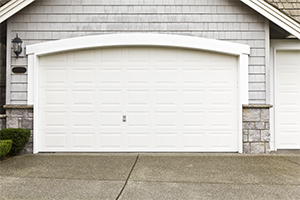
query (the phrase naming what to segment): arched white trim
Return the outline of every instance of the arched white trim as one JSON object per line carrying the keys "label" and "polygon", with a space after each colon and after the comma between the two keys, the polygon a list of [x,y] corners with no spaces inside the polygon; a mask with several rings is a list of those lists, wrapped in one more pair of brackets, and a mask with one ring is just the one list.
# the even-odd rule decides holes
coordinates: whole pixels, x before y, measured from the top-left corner
{"label": "arched white trim", "polygon": [[224,53],[237,55],[242,54],[250,54],[250,49],[248,45],[239,44],[230,42],[211,39],[195,37],[187,36],[172,35],[160,34],[112,34],[110,35],[101,35],[80,37],[60,40],[54,41],[31,45],[27,46],[27,54],[33,54],[40,55],[64,51],[81,49],[88,48],[108,47],[117,46],[139,46],[143,45],[148,46],[163,46],[187,48],[196,49],[200,49]]}
{"label": "arched white trim", "polygon": [[[171,35],[163,34],[114,34],[110,35],[104,35],[88,36],[54,41],[26,46],[26,50],[28,57],[28,104],[32,105],[33,104],[35,108],[38,108],[38,78],[39,56],[60,52],[69,51],[92,48],[127,46],[151,46],[174,47],[210,51],[221,53],[234,55],[239,58],[238,69],[238,147],[238,151],[242,153],[242,104],[248,104],[248,56],[250,53],[250,46],[247,45],[211,39],[188,36]],[[38,127],[38,109],[34,109],[34,132],[37,133]],[[38,134],[34,134],[34,153],[38,153]]]}

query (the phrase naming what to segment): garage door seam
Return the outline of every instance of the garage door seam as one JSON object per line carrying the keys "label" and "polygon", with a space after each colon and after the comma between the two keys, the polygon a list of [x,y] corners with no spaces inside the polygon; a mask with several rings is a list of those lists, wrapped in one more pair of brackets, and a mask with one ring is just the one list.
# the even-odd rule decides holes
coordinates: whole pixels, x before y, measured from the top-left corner
{"label": "garage door seam", "polygon": [[136,159],[132,167],[126,180],[125,183],[122,188],[120,192],[116,198],[116,200],[118,200],[123,192],[125,188],[132,173],[134,168],[135,168],[135,166],[139,157],[139,155],[137,155]]}

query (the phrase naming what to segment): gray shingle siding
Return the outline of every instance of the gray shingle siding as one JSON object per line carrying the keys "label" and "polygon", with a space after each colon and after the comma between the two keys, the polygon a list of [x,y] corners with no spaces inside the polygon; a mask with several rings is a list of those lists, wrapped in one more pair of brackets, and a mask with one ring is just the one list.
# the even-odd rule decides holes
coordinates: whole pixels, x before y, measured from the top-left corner
{"label": "gray shingle siding", "polygon": [[[159,33],[185,35],[194,36],[224,40],[251,45],[251,50],[249,72],[249,95],[250,103],[266,103],[266,88],[265,45],[268,38],[266,34],[268,23],[264,18],[238,0],[146,0],[37,0],[10,19],[8,25],[9,34],[12,39],[17,31],[26,45],[48,41],[81,36],[103,34],[140,32],[147,33]],[[10,98],[12,104],[26,104],[26,84],[27,80],[26,75],[16,77],[12,75]],[[12,65],[26,65],[27,61],[25,57],[17,60],[12,57]]]}

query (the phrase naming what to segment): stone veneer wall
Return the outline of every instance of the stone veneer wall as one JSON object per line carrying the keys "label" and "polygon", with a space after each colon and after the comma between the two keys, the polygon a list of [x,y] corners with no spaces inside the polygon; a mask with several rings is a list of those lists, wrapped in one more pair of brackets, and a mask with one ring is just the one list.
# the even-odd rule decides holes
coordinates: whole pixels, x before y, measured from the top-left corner
{"label": "stone veneer wall", "polygon": [[6,127],[6,115],[4,114],[0,114],[0,129],[5,129]]}
{"label": "stone veneer wall", "polygon": [[33,106],[23,105],[6,105],[2,107],[7,110],[6,111],[6,128],[19,128],[28,129],[32,132],[31,133],[29,140],[25,146],[24,150],[20,154],[33,153]]}
{"label": "stone veneer wall", "polygon": [[269,122],[270,118],[269,109],[273,106],[269,105],[247,105],[243,106],[243,153],[248,154],[261,154],[270,153],[270,126]]}

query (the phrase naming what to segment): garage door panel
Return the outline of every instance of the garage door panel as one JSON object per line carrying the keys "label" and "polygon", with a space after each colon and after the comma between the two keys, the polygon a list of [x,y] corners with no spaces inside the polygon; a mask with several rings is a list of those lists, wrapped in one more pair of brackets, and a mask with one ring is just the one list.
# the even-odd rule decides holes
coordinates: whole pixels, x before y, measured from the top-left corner
{"label": "garage door panel", "polygon": [[109,48],[101,50],[100,49],[101,55],[101,62],[102,64],[109,63],[118,63],[122,62],[122,49],[114,48]]}
{"label": "garage door panel", "polygon": [[210,111],[207,118],[209,120],[208,123],[210,128],[215,129],[231,128],[234,129],[235,127],[235,125],[233,117],[233,113],[230,111]]}
{"label": "garage door panel", "polygon": [[[40,150],[51,151],[78,151],[82,150],[99,151],[220,151],[224,150],[237,151],[237,58],[232,56],[225,56],[219,59],[227,62],[223,66],[218,60],[218,54],[180,49],[145,47],[125,47],[120,48],[94,49],[67,53],[66,61],[52,63],[41,57],[42,63],[39,70],[39,125],[39,132],[42,136]],[[223,132],[231,132],[231,136],[222,135],[223,145],[209,132]],[[55,147],[55,140],[59,140],[64,132],[64,143],[58,141]],[[123,122],[123,116],[126,116],[126,122]],[[50,144],[45,144],[49,137]],[[76,58],[80,55],[84,58]]]}
{"label": "garage door panel", "polygon": [[299,133],[298,131],[282,130],[278,130],[279,134],[279,139],[281,143],[279,144],[284,148],[298,148],[299,144],[299,142],[298,142],[300,139]]}
{"label": "garage door panel", "polygon": [[71,113],[72,119],[72,126],[77,127],[94,127],[94,125],[95,113],[93,112],[79,111],[75,111]]}
{"label": "garage door panel", "polygon": [[72,54],[73,55],[73,59],[74,63],[84,63],[88,64],[90,63],[94,63],[95,59],[95,52],[93,51],[87,51],[81,50],[83,51],[77,51]]}
{"label": "garage door panel", "polygon": [[39,79],[40,83],[41,86],[45,85],[49,86],[54,85],[62,86],[66,86],[68,81],[68,70],[66,69],[61,68],[59,69],[53,69],[47,68],[49,69],[45,69],[41,74],[41,78]]}
{"label": "garage door panel", "polygon": [[52,111],[45,111],[41,117],[41,118],[45,119],[43,128],[44,127],[47,128],[47,127],[58,128],[66,128],[67,126],[67,112],[62,112],[56,111],[58,112]]}
{"label": "garage door panel", "polygon": [[117,127],[121,127],[122,123],[123,113],[121,112],[100,112],[100,124],[101,126],[105,126],[105,128],[109,128],[109,127],[113,128]]}
{"label": "garage door panel", "polygon": [[300,108],[299,102],[300,92],[298,91],[278,91],[278,93],[277,104],[281,106],[280,107],[281,109],[286,108],[286,109],[291,108]]}
{"label": "garage door panel", "polygon": [[[177,50],[173,49],[169,48],[171,49],[156,49],[154,52],[156,56],[155,59],[156,57],[155,61],[159,63],[176,63],[177,59]],[[170,67],[173,65],[169,65]],[[165,64],[164,66],[166,66]]]}
{"label": "garage door panel", "polygon": [[186,128],[192,128],[197,127],[204,128],[206,119],[205,121],[206,115],[205,117],[205,112],[200,112],[193,111],[191,112],[183,112],[182,115],[183,121],[182,119],[183,127]]}
{"label": "garage door panel", "polygon": [[123,94],[122,90],[100,90],[99,93],[99,102],[97,102],[101,105],[109,106],[110,105],[112,106],[121,105],[123,100]]}
{"label": "garage door panel", "polygon": [[101,69],[100,72],[100,80],[99,80],[101,84],[117,85],[121,85],[123,80],[122,75],[122,69],[120,68],[116,69]]}
{"label": "garage door panel", "polygon": [[214,89],[210,89],[212,90],[207,90],[207,92],[206,96],[208,97],[206,101],[209,106],[209,107],[214,108],[222,109],[226,108],[229,109],[235,107],[236,107],[237,104],[236,95],[233,101],[232,95],[234,94],[234,90],[232,89],[220,89],[218,90]]}
{"label": "garage door panel", "polygon": [[167,112],[160,111],[162,112],[157,111],[154,115],[156,116],[154,117],[155,123],[155,127],[176,127],[178,123],[178,116],[177,112]]}
{"label": "garage door panel", "polygon": [[63,150],[67,149],[67,133],[65,132],[44,132],[44,138],[42,139],[45,147],[47,150],[47,148],[52,149],[59,149],[57,150],[63,149]]}
{"label": "garage door panel", "polygon": [[212,67],[208,70],[210,71],[210,75],[207,80],[210,82],[211,86],[230,87],[230,86],[235,87],[235,86],[237,82],[237,77],[235,71],[231,68],[233,67],[219,68]]}
{"label": "garage door panel", "polygon": [[155,138],[155,149],[158,150],[174,150],[179,148],[177,148],[178,144],[178,136],[177,132],[154,132]]}
{"label": "garage door panel", "polygon": [[86,90],[73,90],[72,93],[72,104],[75,106],[95,106],[95,96],[96,90],[90,90],[84,89]]}
{"label": "garage door panel", "polygon": [[203,89],[199,89],[195,90],[183,90],[182,94],[183,98],[183,102],[184,106],[204,106],[205,104],[205,90]]}
{"label": "garage door panel", "polygon": [[127,98],[127,102],[130,107],[135,106],[145,106],[150,105],[150,99],[151,91],[149,90],[128,90],[128,92],[126,94]]}
{"label": "garage door panel", "polygon": [[176,90],[157,90],[153,93],[155,93],[155,105],[160,106],[175,106],[177,103],[178,97],[177,99],[178,94]]}
{"label": "garage door panel", "polygon": [[83,133],[76,132],[74,133],[73,131],[72,136],[72,140],[71,145],[72,143],[72,149],[94,149],[95,147],[95,134],[92,132],[81,132]]}
{"label": "garage door panel", "polygon": [[72,71],[73,73],[72,80],[74,85],[78,84],[81,85],[93,85],[95,84],[95,80],[94,76],[95,74],[95,70],[91,69],[79,69],[77,68]]}
{"label": "garage door panel", "polygon": [[142,63],[149,63],[150,61],[150,51],[152,51],[148,48],[138,48],[140,49],[133,48],[129,48],[127,52],[128,57],[128,61],[131,63],[137,63],[135,62]]}
{"label": "garage door panel", "polygon": [[277,72],[278,77],[276,81],[277,81],[277,87],[278,89],[283,88],[281,89],[288,88],[295,88],[295,89],[299,88],[299,80],[300,74],[299,76],[299,71],[288,69],[283,70],[285,71],[279,70]]}
{"label": "garage door panel", "polygon": [[278,124],[278,130],[283,129],[296,129],[300,128],[299,120],[300,116],[300,112],[299,111],[289,110],[291,111],[286,110],[282,111],[278,110],[279,115],[277,119],[278,119],[279,122],[280,120],[280,124]]}
{"label": "garage door panel", "polygon": [[156,86],[159,86],[161,84],[176,85],[177,81],[177,70],[171,69],[155,69],[155,82]]}
{"label": "garage door panel", "polygon": [[128,132],[128,147],[129,149],[138,150],[150,150],[151,148],[150,144],[151,142],[151,134],[149,132],[145,132],[141,131],[142,132]]}
{"label": "garage door panel", "polygon": [[198,69],[193,69],[195,68],[189,69],[184,68],[182,71],[182,77],[184,86],[185,85],[193,85],[193,84],[197,86],[205,86],[203,85],[204,83],[206,78],[205,77],[205,73],[204,69],[200,69],[197,67]]}
{"label": "garage door panel", "polygon": [[128,69],[127,72],[127,81],[128,85],[134,85],[132,86],[139,85],[137,86],[143,85],[147,85],[151,83],[150,80],[150,69],[148,68],[146,69]]}
{"label": "garage door panel", "polygon": [[132,127],[149,127],[150,123],[150,113],[148,112],[138,111],[134,112],[131,111],[127,112],[126,119],[128,121],[127,125],[128,123],[129,128]]}
{"label": "garage door panel", "polygon": [[182,133],[183,141],[183,147],[181,148],[192,150],[205,150],[205,141],[208,139],[205,139],[205,132],[184,132]]}
{"label": "garage door panel", "polygon": [[232,147],[232,146],[236,145],[236,142],[234,140],[234,132],[224,131],[218,131],[220,132],[214,131],[216,132],[209,132],[209,134],[215,141],[215,143],[209,148],[216,149],[231,149]]}
{"label": "garage door panel", "polygon": [[279,65],[280,66],[294,66],[298,68],[300,60],[299,55],[299,51],[295,50],[296,51],[278,51],[277,55],[276,56],[276,61]]}
{"label": "garage door panel", "polygon": [[195,63],[197,64],[209,61],[209,59],[211,54],[207,52],[203,52],[195,51],[191,50],[191,51],[184,52],[182,53],[183,57],[182,61],[185,63]]}
{"label": "garage door panel", "polygon": [[68,55],[70,54],[66,53],[64,54],[57,54],[49,55],[42,58],[44,59],[40,59],[39,62],[42,65],[46,65],[50,63],[52,65],[58,64],[67,63],[68,59]]}
{"label": "garage door panel", "polygon": [[103,149],[107,149],[111,150],[113,149],[118,150],[122,150],[122,146],[123,136],[122,132],[101,132],[100,135],[100,148]]}
{"label": "garage door panel", "polygon": [[47,106],[60,106],[67,105],[67,90],[41,90],[41,93],[43,93],[42,97],[44,102],[45,102]]}

